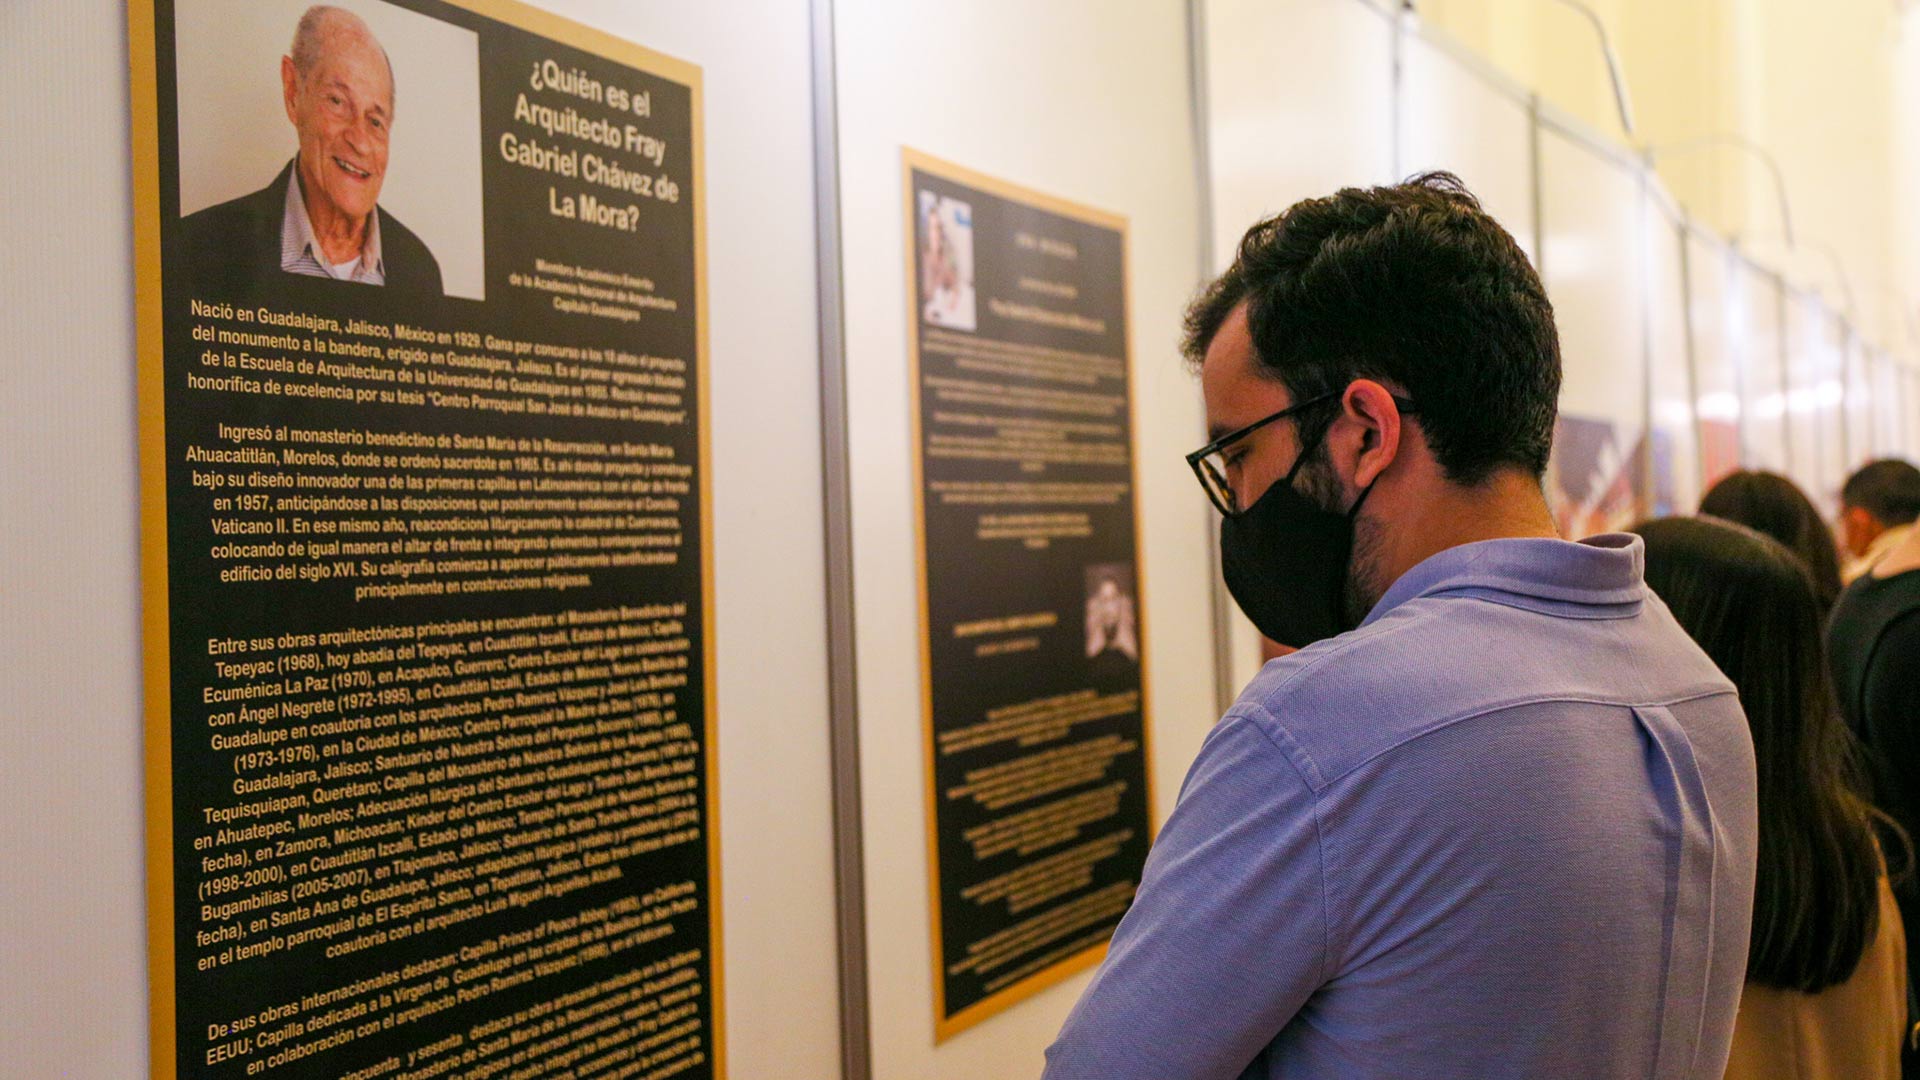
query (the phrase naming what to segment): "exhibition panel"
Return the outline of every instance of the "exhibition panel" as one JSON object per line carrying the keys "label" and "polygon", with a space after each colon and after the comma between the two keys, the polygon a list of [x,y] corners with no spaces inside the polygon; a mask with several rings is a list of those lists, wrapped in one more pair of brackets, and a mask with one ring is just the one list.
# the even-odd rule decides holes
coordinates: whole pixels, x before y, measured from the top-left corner
{"label": "exhibition panel", "polygon": [[1904,377],[1902,389],[1903,422],[1901,426],[1900,452],[1911,456],[1915,439],[1920,436],[1920,367],[1902,363],[1902,370]]}
{"label": "exhibition panel", "polygon": [[1907,423],[1906,404],[1904,400],[1905,381],[1899,359],[1885,351],[1879,351],[1871,362],[1872,400],[1876,456],[1900,454],[1906,446]]}
{"label": "exhibition panel", "polygon": [[[954,657],[956,645],[1030,640],[1047,656],[1085,655],[1091,618],[1121,609],[1102,582],[1079,571],[1074,602],[1020,588],[1024,575],[988,579],[965,604],[1005,617],[1030,616],[1019,633],[955,636],[959,623],[922,617],[915,459],[926,454],[925,482],[957,483],[956,462],[975,461],[966,483],[1004,485],[926,502],[927,553],[977,544],[1020,574],[1051,559],[1116,565],[1112,513],[1067,489],[1094,479],[1092,467],[1048,463],[1039,440],[1000,442],[1069,419],[1063,408],[1096,410],[1085,421],[1112,426],[1110,366],[1123,358],[1137,408],[1116,450],[1135,462],[1137,481],[1098,480],[1139,507],[1137,604],[1153,775],[1179,778],[1215,716],[1208,505],[1181,456],[1204,440],[1197,385],[1177,354],[1180,315],[1202,273],[1183,3],[1161,0],[1134,6],[1124,21],[1093,0],[1038,5],[995,0],[956,18],[952,6],[858,0],[836,3],[834,40],[854,558],[859,573],[855,601],[873,1075],[935,1078],[1030,1074],[1072,1004],[1085,977],[1017,983],[1064,957],[1094,957],[1075,933],[1000,967],[973,989],[936,954],[930,885],[970,864],[934,865],[934,813],[950,792],[929,790],[929,730],[989,705],[946,697],[956,661],[996,694],[1026,652]],[[1125,263],[1049,215],[1071,204],[1075,218],[1125,222]],[[903,152],[910,149],[969,179],[957,186],[905,181]],[[966,451],[1011,456],[1029,483],[1016,489],[991,457],[955,458],[965,426],[996,445]],[[1063,525],[1059,532],[989,540],[988,514]],[[1085,836],[1030,855],[1047,859],[1106,835],[1090,818]],[[1178,783],[1156,786],[1149,824],[1165,819]],[[986,989],[991,1009],[960,1018],[948,1006]],[[1119,283],[1124,289],[1124,315],[1090,306]],[[1088,330],[1101,319],[1125,341],[1096,347]],[[988,900],[982,913],[1008,919],[1021,898]],[[1098,888],[1062,882],[1076,902],[1109,886],[1104,862]],[[961,496],[1007,500],[974,506],[957,536]],[[927,577],[929,605],[940,603],[951,578]],[[1082,741],[1044,736],[1034,750],[1056,750]],[[922,346],[920,381],[912,379],[914,342]],[[922,253],[935,221],[944,240]],[[916,400],[934,421],[916,428]],[[1079,727],[1078,716],[1059,719],[1055,732]],[[922,186],[930,195],[928,225],[919,207]],[[1072,793],[1094,792],[1113,781],[1094,781]],[[1070,530],[1055,515],[1086,517]],[[939,342],[939,368],[923,350]],[[929,556],[928,575],[949,573]],[[939,1001],[937,980],[957,997]]]}
{"label": "exhibition panel", "polygon": [[1650,403],[1650,513],[1655,516],[1690,512],[1701,494],[1701,469],[1687,318],[1684,241],[1686,234],[1679,218],[1658,188],[1647,187],[1643,203],[1643,290],[1647,314],[1647,348]]}
{"label": "exhibition panel", "polygon": [[1131,900],[1153,831],[1144,669],[1149,665],[1140,583],[1137,491],[1126,292],[1127,221],[908,150],[905,157],[915,469],[929,843],[931,848],[936,1035],[943,1040],[1098,960]]}
{"label": "exhibition panel", "polygon": [[1440,168],[1457,174],[1491,215],[1509,231],[1531,259],[1537,259],[1532,152],[1532,120],[1528,94],[1444,38],[1426,32],[1418,25],[1402,33],[1398,98],[1396,174],[1403,176]]}
{"label": "exhibition panel", "polygon": [[[765,185],[766,175],[805,177],[811,157],[805,12],[777,2],[713,13],[664,4],[555,3],[549,7],[703,68],[709,180],[704,186],[711,375],[699,388],[709,400],[713,591],[719,790],[737,792],[719,818],[727,977],[710,988],[725,1010],[731,1075],[836,1072],[833,914],[819,571],[820,511],[811,197],[806,184]],[[47,109],[48,159],[62,161],[38,207],[86,197],[102,229],[33,211],[23,186],[7,255],[40,267],[29,279],[54,290],[20,319],[10,386],[44,403],[7,427],[27,438],[42,421],[62,430],[8,460],[41,463],[6,475],[34,486],[8,502],[47,510],[6,518],[8,528],[76,530],[68,539],[43,534],[19,546],[44,565],[25,564],[15,603],[64,615],[9,623],[15,675],[45,681],[43,701],[15,699],[29,714],[66,717],[59,750],[85,756],[65,764],[47,743],[20,761],[5,790],[35,803],[33,812],[7,812],[8,911],[33,912],[14,973],[37,986],[0,1020],[0,1070],[10,1075],[140,1075],[147,1055],[142,937],[135,508],[128,193],[127,10],[29,3],[11,8],[3,79],[86,80]],[[413,57],[387,41],[409,110],[394,136],[390,178],[437,163],[413,139],[429,135],[427,105],[463,82],[429,90]],[[304,4],[293,4],[262,67],[235,64],[228,83],[259,88],[269,116],[280,117],[279,60]],[[210,146],[243,146],[261,100],[200,130]],[[428,238],[448,290],[472,289],[459,238],[449,250]],[[348,4],[377,29],[415,16],[398,5]],[[427,223],[459,202],[449,194],[440,207],[414,201],[399,219]],[[47,1039],[82,1011],[93,1018],[87,1040]],[[75,128],[116,132],[113,138],[72,142]],[[740,37],[736,20],[745,14],[768,32]],[[235,168],[227,178],[256,187],[266,178]],[[88,656],[89,678],[74,680],[71,659]],[[293,128],[279,117],[286,155],[293,154]],[[221,169],[191,174],[212,183]]]}
{"label": "exhibition panel", "polygon": [[1791,470],[1790,435],[1786,420],[1784,328],[1784,301],[1782,283],[1778,276],[1737,254],[1731,262],[1730,317],[1743,411],[1742,466],[1787,474]]}
{"label": "exhibition panel", "polygon": [[1842,316],[1821,304],[1818,309],[1815,343],[1817,360],[1810,389],[1812,397],[1810,404],[1814,418],[1819,465],[1809,492],[1823,508],[1837,514],[1840,488],[1856,464],[1848,458],[1846,445],[1845,376],[1847,326]]}
{"label": "exhibition panel", "polygon": [[1642,286],[1641,182],[1637,170],[1592,138],[1561,124],[1540,131],[1541,194],[1543,248],[1539,262],[1559,331],[1563,372],[1560,413],[1547,480],[1548,498],[1563,534],[1578,537],[1624,528],[1646,512],[1648,451],[1645,304]]}
{"label": "exhibition panel", "polygon": [[[287,1066],[328,1073],[658,1070],[703,1078],[725,1076],[714,658],[701,72],[695,66],[520,4],[386,3],[320,8],[206,0],[156,0],[130,7],[146,643],[152,1059],[154,1076],[242,1077]],[[216,77],[246,67],[282,75],[279,99]],[[417,124],[395,128],[397,86],[405,79]]]}
{"label": "exhibition panel", "polygon": [[1825,467],[1818,409],[1820,387],[1827,365],[1824,309],[1816,293],[1787,289],[1783,294],[1785,362],[1784,417],[1791,456],[1789,476],[1818,504]]}
{"label": "exhibition panel", "polygon": [[1688,324],[1692,347],[1695,410],[1699,434],[1702,491],[1740,466],[1744,414],[1741,393],[1733,292],[1730,282],[1733,254],[1727,246],[1707,232],[1689,226],[1685,239]]}
{"label": "exhibition panel", "polygon": [[1844,352],[1843,394],[1841,424],[1844,446],[1843,460],[1849,471],[1873,457],[1876,449],[1873,420],[1871,369],[1872,348],[1851,327],[1843,326]]}

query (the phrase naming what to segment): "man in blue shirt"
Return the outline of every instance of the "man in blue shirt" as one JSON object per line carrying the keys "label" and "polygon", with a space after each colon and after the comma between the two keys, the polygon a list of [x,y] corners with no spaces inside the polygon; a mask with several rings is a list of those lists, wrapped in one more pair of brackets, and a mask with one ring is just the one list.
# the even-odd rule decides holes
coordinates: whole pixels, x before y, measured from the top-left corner
{"label": "man in blue shirt", "polygon": [[1745,972],[1757,837],[1753,746],[1734,690],[1642,583],[1640,540],[1617,534],[1574,543],[1558,539],[1541,490],[1561,383],[1557,336],[1543,286],[1515,244],[1453,177],[1439,174],[1304,202],[1248,231],[1235,262],[1188,313],[1188,355],[1198,364],[1214,441],[1189,459],[1222,514],[1222,566],[1230,591],[1263,634],[1301,650],[1267,665],[1205,741],[1105,961],[1047,1054],[1047,1080],[1634,1078],[1720,1078]]}

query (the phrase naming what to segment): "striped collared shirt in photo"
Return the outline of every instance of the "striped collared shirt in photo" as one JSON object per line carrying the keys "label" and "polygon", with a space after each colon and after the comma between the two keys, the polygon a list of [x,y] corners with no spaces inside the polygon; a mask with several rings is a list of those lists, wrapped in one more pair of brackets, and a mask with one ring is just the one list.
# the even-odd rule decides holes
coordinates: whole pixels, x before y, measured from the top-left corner
{"label": "striped collared shirt in photo", "polygon": [[368,226],[359,259],[344,265],[331,264],[324,258],[324,251],[314,235],[301,192],[301,180],[296,158],[287,186],[287,193],[281,233],[281,269],[286,272],[377,285],[385,283],[377,210],[369,216]]}

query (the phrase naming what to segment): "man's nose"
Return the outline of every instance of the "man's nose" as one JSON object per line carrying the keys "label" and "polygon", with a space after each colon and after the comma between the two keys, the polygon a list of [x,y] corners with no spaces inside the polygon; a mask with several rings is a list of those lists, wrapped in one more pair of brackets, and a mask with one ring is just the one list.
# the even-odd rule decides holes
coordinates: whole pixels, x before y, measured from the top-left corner
{"label": "man's nose", "polygon": [[369,119],[363,116],[358,118],[345,130],[345,137],[350,149],[357,154],[366,154],[376,145],[377,130]]}

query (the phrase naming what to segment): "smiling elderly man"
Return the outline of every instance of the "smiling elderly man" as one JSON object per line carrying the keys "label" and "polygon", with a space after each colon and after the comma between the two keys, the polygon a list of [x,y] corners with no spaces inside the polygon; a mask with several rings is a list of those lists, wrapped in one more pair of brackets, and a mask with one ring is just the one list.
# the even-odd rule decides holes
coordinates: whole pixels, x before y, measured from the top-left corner
{"label": "smiling elderly man", "polygon": [[309,8],[297,25],[289,55],[282,57],[280,71],[285,113],[297,132],[298,152],[267,188],[193,214],[184,220],[190,263],[203,282],[221,282],[241,290],[277,271],[439,295],[443,292],[439,265],[425,245],[377,202],[387,168],[395,99],[392,67],[384,49],[361,19],[343,9],[322,5]]}

